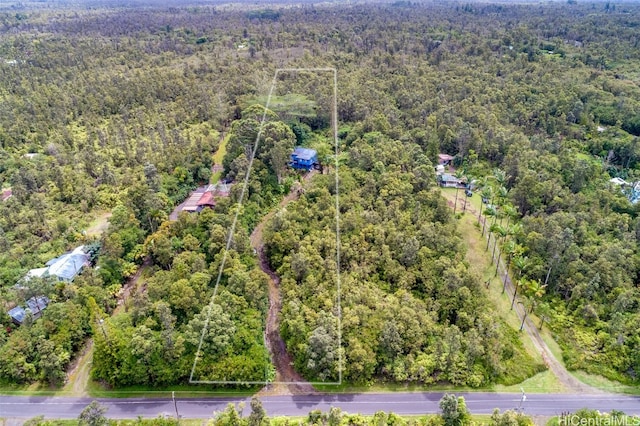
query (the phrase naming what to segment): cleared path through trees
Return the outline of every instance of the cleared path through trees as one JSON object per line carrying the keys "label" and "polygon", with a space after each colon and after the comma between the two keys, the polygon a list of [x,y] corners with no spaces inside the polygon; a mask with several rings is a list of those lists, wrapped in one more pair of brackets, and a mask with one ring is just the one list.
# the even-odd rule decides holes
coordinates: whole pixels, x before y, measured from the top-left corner
{"label": "cleared path through trees", "polygon": [[[258,396],[275,395],[297,395],[315,393],[314,388],[293,368],[293,360],[287,349],[279,330],[279,315],[282,307],[282,303],[279,285],[280,279],[270,266],[264,250],[263,232],[264,226],[273,216],[276,212],[281,210],[289,203],[298,198],[302,190],[302,186],[294,185],[289,193],[284,198],[275,209],[265,216],[262,220],[254,229],[250,237],[251,247],[256,250],[260,267],[269,277],[269,306],[267,316],[265,335],[266,344],[276,371],[275,382],[291,382],[289,383],[277,383],[268,385],[259,392]],[[316,173],[314,169],[304,176],[303,183],[307,181]]]}

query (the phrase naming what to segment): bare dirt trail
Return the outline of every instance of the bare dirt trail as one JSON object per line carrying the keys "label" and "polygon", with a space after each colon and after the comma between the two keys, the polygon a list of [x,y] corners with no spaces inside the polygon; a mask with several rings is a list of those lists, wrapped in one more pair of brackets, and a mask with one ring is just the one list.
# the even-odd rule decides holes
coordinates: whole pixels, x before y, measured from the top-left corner
{"label": "bare dirt trail", "polygon": [[130,298],[131,292],[135,290],[140,279],[144,271],[151,266],[152,262],[150,257],[146,257],[141,265],[137,270],[136,273],[128,278],[126,283],[123,286],[118,296],[117,306],[112,315],[114,315],[122,311],[127,309],[126,304],[127,300]]}
{"label": "bare dirt trail", "polygon": [[69,366],[67,372],[67,382],[61,392],[66,396],[84,397],[88,396],[87,387],[89,382],[93,351],[93,341],[90,337],[85,343],[85,345],[81,352]]}
{"label": "bare dirt trail", "polygon": [[[586,394],[606,394],[606,392],[583,383],[570,374],[555,356],[541,336],[537,328],[530,318],[526,317],[524,323],[524,331],[528,334],[537,350],[539,351],[545,364],[565,388],[566,392]],[[455,211],[469,213],[482,225],[485,218],[479,217],[479,213],[467,199],[463,192],[462,197],[458,196],[458,205]],[[514,308],[518,316],[521,320],[526,314],[525,308],[521,304],[517,304]],[[506,284],[507,292],[513,295],[515,288],[512,282],[509,274],[507,274]],[[505,277],[506,267],[503,261],[500,261],[498,276]],[[449,207],[454,208],[454,198],[443,192],[443,195],[447,200]]]}
{"label": "bare dirt trail", "polygon": [[[269,306],[265,334],[265,341],[276,370],[275,382],[289,382],[285,383],[277,383],[268,385],[259,392],[258,396],[279,395],[294,395],[315,393],[313,386],[306,381],[293,367],[293,359],[286,349],[286,345],[279,332],[279,314],[282,307],[282,303],[279,285],[281,280],[270,267],[264,250],[263,231],[265,225],[277,211],[279,211],[290,202],[297,199],[302,191],[302,186],[291,190],[279,204],[276,208],[266,215],[253,231],[250,237],[251,245],[257,253],[260,267],[269,277]],[[312,170],[304,176],[304,182],[308,181],[316,172]]]}

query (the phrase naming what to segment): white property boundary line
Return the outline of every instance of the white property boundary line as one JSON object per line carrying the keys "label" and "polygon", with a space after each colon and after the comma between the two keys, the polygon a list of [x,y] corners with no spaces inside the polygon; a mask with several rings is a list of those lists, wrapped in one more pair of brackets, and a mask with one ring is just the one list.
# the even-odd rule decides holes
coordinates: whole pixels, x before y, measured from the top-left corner
{"label": "white property boundary line", "polygon": [[[229,233],[212,296],[207,307],[207,315],[194,360],[189,379],[189,384],[246,384],[250,385],[285,384],[338,385],[342,385],[343,361],[342,351],[341,292],[340,257],[340,228],[339,221],[340,217],[339,204],[339,175],[338,171],[339,163],[338,156],[339,152],[337,114],[337,70],[333,68],[279,68],[275,70],[265,107],[254,144],[248,168],[245,175],[239,201]],[[337,298],[336,302],[338,329],[338,382],[268,382],[266,375],[264,381],[235,381],[193,380],[194,373],[201,354],[204,337],[208,329],[213,305],[217,293],[232,240],[237,224],[240,211],[248,185],[250,174],[262,133],[267,113],[276,84],[279,73],[297,73],[301,72],[333,72],[333,110],[332,114],[335,162],[335,193],[336,245],[336,278]]]}

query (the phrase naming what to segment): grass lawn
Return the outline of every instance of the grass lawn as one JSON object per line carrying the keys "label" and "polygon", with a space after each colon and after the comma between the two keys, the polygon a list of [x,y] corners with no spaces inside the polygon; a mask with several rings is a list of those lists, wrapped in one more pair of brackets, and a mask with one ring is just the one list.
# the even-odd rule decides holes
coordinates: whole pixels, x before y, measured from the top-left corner
{"label": "grass lawn", "polygon": [[86,230],[86,235],[90,237],[97,237],[101,236],[103,232],[107,229],[108,225],[108,220],[111,216],[111,212],[106,212],[96,212],[96,217],[89,225]]}
{"label": "grass lawn", "polygon": [[[227,133],[224,137],[219,146],[216,152],[213,156],[213,164],[222,165],[222,161],[226,153],[226,148],[228,141],[230,137],[230,133]],[[217,183],[221,177],[222,172],[216,172],[211,175],[210,180],[211,184]]]}
{"label": "grass lawn", "polygon": [[[543,329],[539,332],[542,338],[549,348],[554,356],[562,365],[566,367],[562,354],[562,350],[559,345],[553,337],[551,331],[547,327],[543,327]],[[539,318],[535,320],[536,325],[539,325],[540,321]]]}
{"label": "grass lawn", "polygon": [[507,386],[501,385],[497,385],[492,389],[498,392],[514,392],[519,393],[523,389],[527,393],[546,393],[550,392],[557,393],[561,393],[566,392],[566,390],[550,370],[546,370],[526,380],[519,384]]}
{"label": "grass lawn", "polygon": [[614,381],[608,379],[599,375],[595,375],[580,370],[576,371],[572,371],[571,374],[584,383],[599,389],[616,393],[623,393],[627,394],[640,395],[640,386],[635,386],[627,385]]}
{"label": "grass lawn", "polygon": [[[259,391],[261,387],[230,389],[224,389],[203,385],[193,385],[185,384],[165,387],[151,386],[133,386],[115,389],[111,389],[98,382],[89,379],[83,389],[90,397],[99,398],[157,397],[170,397],[173,391],[177,397],[185,398],[190,397],[249,397]],[[0,395],[31,396],[53,396],[64,397],[79,396],[73,387],[53,388],[36,383],[29,385],[19,385],[0,383]]]}
{"label": "grass lawn", "polygon": [[210,178],[210,184],[214,184],[218,182],[222,176],[222,172],[220,171],[213,173],[212,174]]}
{"label": "grass lawn", "polygon": [[77,358],[74,360],[75,366],[72,373],[68,377],[68,381],[62,389],[60,394],[71,396],[86,396],[86,390],[87,384],[90,379],[90,375],[93,353],[93,344],[92,340],[87,340],[83,349],[77,354]]}
{"label": "grass lawn", "polygon": [[[506,293],[502,293],[503,285],[503,274],[495,275],[496,268],[491,260],[493,240],[487,252],[487,241],[481,234],[481,227],[478,221],[478,215],[482,204],[480,195],[476,193],[471,197],[466,197],[463,190],[458,190],[458,205],[463,200],[467,201],[467,211],[461,215],[458,224],[458,229],[465,241],[467,248],[466,259],[469,264],[470,270],[484,282],[490,281],[486,294],[492,304],[493,312],[507,323],[513,330],[519,330],[522,321],[511,307],[512,298]],[[527,386],[526,392],[562,392],[564,388],[551,372],[546,371],[536,375],[517,385],[511,386],[496,386],[494,390],[505,391],[519,391],[521,386]],[[527,352],[539,363],[543,363],[543,358],[530,338],[524,334],[522,341]],[[456,190],[452,188],[443,188],[442,193],[445,198],[453,203],[456,197]],[[460,207],[456,209],[456,214],[463,213]],[[554,346],[559,350],[558,346],[554,341]]]}
{"label": "grass lawn", "polygon": [[0,382],[0,395],[30,395],[53,396],[63,396],[61,389],[52,387],[36,382],[36,383],[21,385],[13,383]]}
{"label": "grass lawn", "polygon": [[[362,385],[360,386],[347,383],[340,385],[314,385],[315,389],[322,392],[329,393],[381,393],[404,392],[481,392],[494,391],[493,387],[479,388],[464,387],[449,385],[423,385],[409,384],[387,383],[376,383],[370,386]],[[518,387],[517,392],[521,392]]]}
{"label": "grass lawn", "polygon": [[216,152],[213,156],[213,160],[214,164],[222,164],[222,161],[226,152],[226,147],[231,133],[227,133],[224,137],[219,146],[217,151]]}
{"label": "grass lawn", "polygon": [[318,391],[329,393],[367,393],[418,392],[448,392],[452,393],[469,392],[489,392],[520,393],[522,388],[528,393],[563,393],[565,390],[552,373],[548,370],[537,374],[518,384],[508,386],[504,385],[493,385],[485,387],[476,388],[455,386],[451,385],[409,385],[390,383],[379,383],[369,386],[357,386],[348,384],[344,384],[339,386],[314,386]]}
{"label": "grass lawn", "polygon": [[155,386],[133,386],[114,389],[110,389],[97,382],[90,380],[87,387],[90,396],[98,398],[118,398],[141,397],[171,397],[173,391],[177,397],[185,398],[190,397],[249,397],[256,393],[261,387],[257,387],[234,389],[226,389],[216,388],[210,385],[192,385],[186,384],[163,387]]}
{"label": "grass lawn", "polygon": [[[481,227],[478,227],[477,216],[468,211],[459,219],[458,228],[466,243],[467,249],[466,256],[471,272],[475,274],[484,282],[490,279],[490,284],[486,293],[493,305],[494,312],[515,330],[519,330],[521,322],[515,312],[511,310],[511,299],[507,293],[502,293],[503,284],[502,280],[503,274],[495,275],[495,266],[491,261],[493,243],[492,239],[489,251],[485,251],[487,246],[486,239],[481,236]],[[529,338],[522,339],[529,354],[539,362],[543,362],[542,357]],[[477,193],[466,199],[471,202],[473,209],[479,212],[481,200]],[[455,201],[455,188],[446,188],[441,191],[447,200]],[[464,191],[460,190],[458,196],[460,203],[460,196],[465,197]]]}

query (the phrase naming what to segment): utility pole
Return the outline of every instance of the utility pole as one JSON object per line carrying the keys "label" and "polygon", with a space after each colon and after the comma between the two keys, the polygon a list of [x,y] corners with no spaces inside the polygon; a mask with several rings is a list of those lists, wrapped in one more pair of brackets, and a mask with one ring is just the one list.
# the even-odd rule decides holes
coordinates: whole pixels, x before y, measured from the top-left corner
{"label": "utility pole", "polygon": [[522,412],[523,408],[523,404],[526,400],[526,396],[524,391],[522,387],[521,386],[521,391],[522,393],[520,403],[518,409],[518,411]]}
{"label": "utility pole", "polygon": [[101,317],[98,321],[99,324],[102,331],[104,337],[106,342],[108,339],[105,330],[103,326],[104,321]]}
{"label": "utility pole", "polygon": [[174,406],[176,413],[176,418],[179,425],[179,421],[180,417],[178,411],[177,402],[175,398],[175,391],[172,391],[172,398],[174,405]]}

